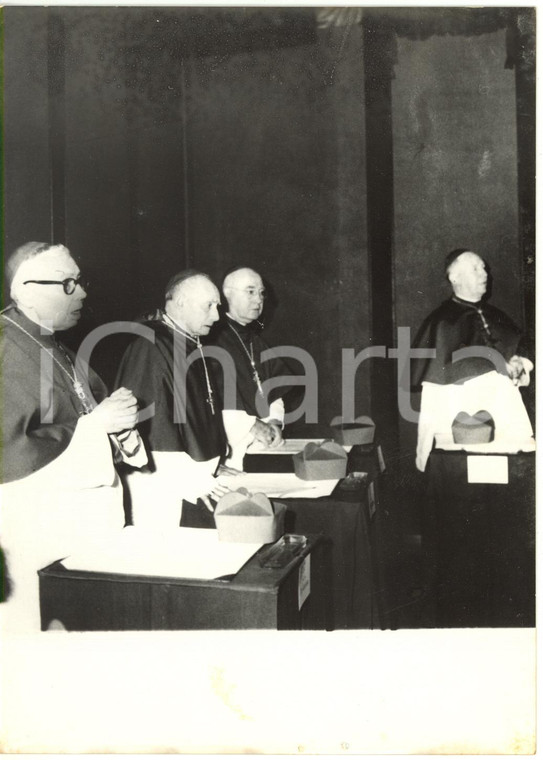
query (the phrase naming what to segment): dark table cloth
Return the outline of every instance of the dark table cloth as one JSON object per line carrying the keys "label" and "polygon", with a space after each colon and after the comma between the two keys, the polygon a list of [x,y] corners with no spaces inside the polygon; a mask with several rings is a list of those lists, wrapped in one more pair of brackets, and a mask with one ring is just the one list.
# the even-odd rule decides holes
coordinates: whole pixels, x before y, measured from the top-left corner
{"label": "dark table cloth", "polygon": [[507,456],[509,479],[507,484],[483,483],[468,483],[466,452],[433,450],[428,463],[428,488],[423,535],[428,575],[435,597],[436,627],[530,627],[535,625],[535,457],[533,453],[520,453]]}
{"label": "dark table cloth", "polygon": [[[379,499],[379,480],[384,462],[378,445],[354,446],[349,455],[347,472],[363,472],[367,474],[365,481],[350,488],[348,480],[341,481],[330,496],[317,499],[281,499],[287,506],[285,531],[292,533],[322,533],[328,549],[332,624],[333,629],[369,629],[380,626],[379,605],[375,603],[379,582],[376,559],[375,534],[374,528],[375,516],[370,508],[370,488],[373,493],[373,506],[377,507]],[[251,455],[245,457],[244,467],[247,471],[256,472],[293,471],[292,458],[284,455]]]}

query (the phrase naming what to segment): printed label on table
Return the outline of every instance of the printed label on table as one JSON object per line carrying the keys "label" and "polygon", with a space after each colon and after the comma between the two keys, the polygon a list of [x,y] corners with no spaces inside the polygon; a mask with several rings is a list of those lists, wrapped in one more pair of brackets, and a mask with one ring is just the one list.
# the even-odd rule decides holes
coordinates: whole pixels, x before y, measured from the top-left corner
{"label": "printed label on table", "polygon": [[508,460],[507,456],[471,456],[467,455],[467,479],[468,483],[508,484],[509,480],[508,473]]}
{"label": "printed label on table", "polygon": [[386,466],[384,456],[382,450],[381,445],[378,445],[377,452],[380,471],[382,474],[386,470]]}
{"label": "printed label on table", "polygon": [[369,516],[371,520],[376,512],[376,504],[374,484],[375,483],[371,482],[368,488],[368,506]]}
{"label": "printed label on table", "polygon": [[304,603],[310,594],[310,554],[303,561],[299,569],[298,586],[298,607],[300,611]]}

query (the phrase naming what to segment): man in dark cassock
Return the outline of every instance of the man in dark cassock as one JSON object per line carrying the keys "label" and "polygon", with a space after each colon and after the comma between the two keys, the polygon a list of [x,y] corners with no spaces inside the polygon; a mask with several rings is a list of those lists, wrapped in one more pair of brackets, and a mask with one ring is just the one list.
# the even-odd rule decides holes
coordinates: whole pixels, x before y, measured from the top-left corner
{"label": "man in dark cassock", "polygon": [[117,385],[129,383],[137,398],[141,409],[139,429],[148,449],[151,464],[147,471],[127,474],[134,524],[156,529],[178,527],[183,515],[183,525],[187,524],[187,514],[198,515],[203,524],[214,527],[212,515],[214,502],[228,490],[215,475],[221,458],[226,454],[226,442],[221,413],[220,398],[209,362],[204,353],[201,339],[218,319],[219,292],[208,276],[192,269],[175,275],[167,285],[164,307],[142,323],[153,331],[154,341],[143,337],[136,338],[124,354],[117,376]]}
{"label": "man in dark cassock", "polygon": [[230,450],[227,464],[241,470],[244,456],[249,445],[274,448],[281,446],[285,412],[283,397],[287,390],[284,386],[270,389],[262,387],[266,380],[291,375],[284,362],[277,358],[262,360],[262,353],[269,349],[261,334],[263,326],[259,319],[264,308],[265,291],[261,275],[248,267],[237,267],[226,275],[222,287],[227,304],[227,314],[212,334],[212,341],[218,346],[226,350],[233,360],[234,375],[230,373],[227,364],[218,373],[218,377],[223,380],[225,389],[235,387],[236,405],[229,405],[227,394],[224,394],[224,407],[223,414]]}
{"label": "man in dark cassock", "polygon": [[6,261],[6,279],[13,302],[1,313],[2,429],[2,492],[1,539],[14,591],[0,613],[8,627],[39,629],[38,579],[36,571],[51,562],[88,546],[124,526],[122,488],[113,463],[113,451],[135,466],[146,463],[145,452],[129,445],[137,415],[137,401],[129,390],[123,387],[108,397],[104,384],[92,370],[80,369],[72,353],[57,339],[57,333],[73,327],[79,320],[86,295],[78,264],[63,245],[30,242],[17,249]]}
{"label": "man in dark cassock", "polygon": [[[418,429],[417,468],[423,472],[434,441],[452,443],[452,422],[461,410],[472,416],[481,409],[489,412],[495,423],[494,441],[503,443],[506,447],[524,444],[532,438],[533,432],[519,389],[529,384],[533,362],[519,354],[521,332],[505,313],[484,301],[488,278],[486,264],[479,255],[466,249],[456,249],[446,258],[446,274],[453,290],[453,296],[439,306],[424,322],[414,343],[417,348],[435,349],[435,358],[417,360],[413,378],[415,387],[422,384],[421,410]],[[453,355],[461,349],[473,349],[463,357]]]}

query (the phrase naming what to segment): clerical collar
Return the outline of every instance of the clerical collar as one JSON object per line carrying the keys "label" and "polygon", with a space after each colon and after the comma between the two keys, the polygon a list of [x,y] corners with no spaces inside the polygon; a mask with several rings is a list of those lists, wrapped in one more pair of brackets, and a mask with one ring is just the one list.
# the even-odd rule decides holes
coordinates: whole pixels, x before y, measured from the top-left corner
{"label": "clerical collar", "polygon": [[199,348],[201,344],[199,335],[193,335],[189,332],[178,322],[166,313],[166,312],[162,312],[161,319],[173,329],[180,334],[194,342]]}
{"label": "clerical collar", "polygon": [[244,334],[254,334],[262,330],[264,326],[262,322],[257,319],[250,322],[246,325],[243,325],[233,318],[228,312],[226,315],[228,321],[239,333]]}
{"label": "clerical collar", "polygon": [[482,300],[475,302],[470,301],[461,298],[453,294],[452,300],[461,305],[465,305],[473,308],[480,309],[484,304]]}
{"label": "clerical collar", "polygon": [[[93,411],[96,404],[93,398],[88,396],[84,386],[77,374],[73,360],[65,348],[57,339],[53,331],[48,330],[44,334],[41,330],[42,326],[30,319],[17,308],[3,310],[2,315],[5,319],[16,327],[49,355],[52,361],[69,380],[72,388],[79,400],[81,407],[81,414],[86,415]],[[55,357],[55,348],[58,352]],[[4,312],[9,311],[9,315]],[[59,360],[58,353],[61,357]]]}
{"label": "clerical collar", "polygon": [[38,323],[31,319],[14,304],[12,304],[0,312],[10,321],[14,322],[23,327],[27,333],[30,333],[34,338],[38,337],[42,339],[55,339],[55,332],[45,326]]}

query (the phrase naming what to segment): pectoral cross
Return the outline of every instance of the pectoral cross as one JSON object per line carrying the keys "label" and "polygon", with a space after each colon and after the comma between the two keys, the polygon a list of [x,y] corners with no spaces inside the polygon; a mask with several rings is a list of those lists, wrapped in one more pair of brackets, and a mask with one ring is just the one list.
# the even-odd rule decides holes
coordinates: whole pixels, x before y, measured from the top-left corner
{"label": "pectoral cross", "polygon": [[73,386],[74,390],[82,405],[83,406],[84,414],[90,413],[93,409],[92,405],[90,404],[82,384],[79,380],[73,380]]}
{"label": "pectoral cross", "polygon": [[251,361],[251,362],[253,369],[253,378],[261,397],[264,397],[263,389],[259,375],[255,365],[254,361]]}
{"label": "pectoral cross", "polygon": [[81,382],[76,380],[73,383],[74,390],[76,394],[80,400],[86,400],[86,395],[83,386]]}
{"label": "pectoral cross", "polygon": [[215,413],[215,409],[214,402],[212,397],[212,393],[210,392],[206,400],[206,403],[209,404],[211,411],[214,416]]}

